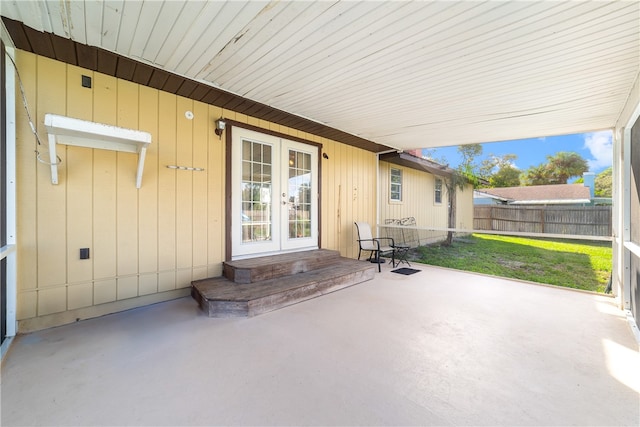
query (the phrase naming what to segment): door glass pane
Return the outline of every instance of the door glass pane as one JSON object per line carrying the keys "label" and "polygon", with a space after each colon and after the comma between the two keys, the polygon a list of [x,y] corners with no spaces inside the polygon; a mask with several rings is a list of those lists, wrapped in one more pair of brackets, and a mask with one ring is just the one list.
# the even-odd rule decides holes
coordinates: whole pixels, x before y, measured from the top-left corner
{"label": "door glass pane", "polygon": [[242,190],[242,239],[243,243],[272,240],[272,181],[271,172],[272,168],[271,159],[271,146],[253,141],[244,140],[242,153],[243,169],[241,186]]}
{"label": "door glass pane", "polygon": [[289,239],[306,238],[311,237],[311,163],[311,155],[307,153],[289,150],[288,209],[289,209],[288,222]]}

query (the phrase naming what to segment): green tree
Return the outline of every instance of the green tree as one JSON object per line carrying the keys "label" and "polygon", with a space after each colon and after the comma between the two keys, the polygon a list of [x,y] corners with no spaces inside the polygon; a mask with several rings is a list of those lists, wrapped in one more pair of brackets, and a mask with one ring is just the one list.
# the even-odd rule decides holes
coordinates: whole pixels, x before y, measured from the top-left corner
{"label": "green tree", "polygon": [[551,180],[548,169],[547,169],[545,163],[537,166],[532,166],[522,173],[520,180],[525,186],[529,186],[550,184]]}
{"label": "green tree", "polygon": [[547,165],[550,175],[559,184],[566,184],[569,178],[580,176],[589,169],[586,160],[577,153],[573,152],[559,152],[552,156],[547,156],[548,161]]}
{"label": "green tree", "polygon": [[547,162],[539,165],[530,167],[521,177],[521,181],[526,185],[564,184],[566,184],[570,178],[581,175],[588,170],[587,162],[578,153],[572,152],[559,152],[554,155],[547,156]]}
{"label": "green tree", "polygon": [[513,161],[518,157],[514,154],[508,154],[501,156],[496,156],[490,153],[489,158],[483,160],[479,171],[480,177],[489,182],[489,187],[511,187],[520,185],[520,175],[521,171],[514,166]]}
{"label": "green tree", "polygon": [[490,187],[494,188],[501,187],[514,187],[520,185],[520,177],[521,171],[513,166],[511,165],[504,165],[490,177],[489,181]]}
{"label": "green tree", "polygon": [[470,174],[478,175],[478,166],[476,163],[477,158],[482,155],[483,149],[482,145],[478,144],[468,144],[466,145],[461,145],[457,147],[457,152],[461,155],[462,159],[458,169],[463,171],[467,174],[472,173]]}
{"label": "green tree", "polygon": [[595,196],[600,197],[612,197],[612,167],[609,167],[596,176],[595,181]]}
{"label": "green tree", "polygon": [[[468,180],[464,175],[454,171],[449,177],[443,180],[446,188],[449,208],[448,213],[448,228],[452,229],[456,227],[456,209],[457,211],[456,194],[457,190],[463,191]],[[454,232],[450,230],[447,233],[447,237],[443,245],[448,246],[452,245]]]}

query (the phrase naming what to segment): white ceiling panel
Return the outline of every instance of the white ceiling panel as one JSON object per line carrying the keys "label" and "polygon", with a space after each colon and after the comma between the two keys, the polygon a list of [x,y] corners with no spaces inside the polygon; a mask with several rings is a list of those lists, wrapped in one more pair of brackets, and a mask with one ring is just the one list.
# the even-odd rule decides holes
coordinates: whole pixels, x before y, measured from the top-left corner
{"label": "white ceiling panel", "polygon": [[424,2],[278,1],[188,1],[70,1],[2,1],[2,14],[32,27],[102,48],[211,85],[294,114],[300,115],[384,145],[403,149],[583,132],[613,127],[640,72],[640,1],[493,2],[437,1]]}
{"label": "white ceiling panel", "polygon": [[93,46],[99,45],[102,37],[103,14],[103,10],[106,5],[100,0],[88,0],[84,2],[84,10],[86,22],[85,21],[86,40],[86,44]]}
{"label": "white ceiling panel", "polygon": [[[131,56],[131,47],[133,44],[135,35],[140,21],[147,21],[146,17],[142,16],[143,8],[145,2],[139,1],[124,1],[122,7],[122,12],[120,15],[120,21],[118,25],[118,33],[116,47],[115,51],[127,56]],[[145,10],[149,11],[149,7]],[[109,31],[106,28],[104,30]]]}
{"label": "white ceiling panel", "polygon": [[[183,41],[187,33],[193,24],[194,20],[198,18],[201,14],[206,5],[205,3],[189,3],[173,2],[175,5],[180,4],[183,6],[178,16],[169,13],[161,14],[160,18],[152,33],[152,37],[148,40],[149,52],[145,51],[144,58],[156,65],[168,70],[165,65],[171,56],[175,54],[178,47]],[[172,6],[164,1],[163,10],[166,9],[172,10]]]}
{"label": "white ceiling panel", "polygon": [[[94,35],[88,39],[93,40],[99,38],[100,42],[96,46],[112,51],[116,50],[123,12],[124,4],[124,0],[105,0],[103,4],[102,13],[102,28],[98,29],[94,28],[90,28],[89,31],[93,32],[98,31],[97,37]],[[25,24],[29,25],[25,20]]]}
{"label": "white ceiling panel", "polygon": [[[136,58],[141,58],[144,50],[151,37],[151,34],[154,29],[160,13],[163,7],[163,3],[159,2],[144,2],[139,13],[139,19],[137,23],[134,27],[135,31],[129,52],[128,51],[129,56]],[[179,1],[175,3],[179,5]]]}

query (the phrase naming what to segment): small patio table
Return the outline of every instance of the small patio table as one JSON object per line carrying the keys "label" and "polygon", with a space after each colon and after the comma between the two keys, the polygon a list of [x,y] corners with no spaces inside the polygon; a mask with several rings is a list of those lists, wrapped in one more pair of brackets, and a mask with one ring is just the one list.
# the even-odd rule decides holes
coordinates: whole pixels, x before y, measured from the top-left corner
{"label": "small patio table", "polygon": [[395,254],[395,258],[397,262],[393,264],[394,268],[398,267],[403,262],[410,266],[411,266],[407,258],[410,247],[409,245],[403,244],[396,244],[395,246],[394,244]]}

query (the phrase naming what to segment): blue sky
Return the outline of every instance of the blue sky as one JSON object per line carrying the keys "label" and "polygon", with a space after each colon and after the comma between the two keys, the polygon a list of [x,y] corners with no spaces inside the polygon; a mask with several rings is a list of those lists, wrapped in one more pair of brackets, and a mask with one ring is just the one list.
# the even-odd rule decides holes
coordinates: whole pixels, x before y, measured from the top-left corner
{"label": "blue sky", "polygon": [[[591,172],[598,173],[612,165],[612,135],[610,131],[601,131],[589,133],[547,137],[511,141],[488,143],[483,143],[483,153],[480,159],[488,158],[490,154],[501,156],[507,154],[514,154],[518,156],[514,162],[515,166],[523,171],[529,168],[546,162],[546,157],[561,151],[575,151],[588,161]],[[435,161],[445,158],[451,167],[457,167],[461,159],[457,151],[457,146],[438,148],[432,151],[431,155]]]}

